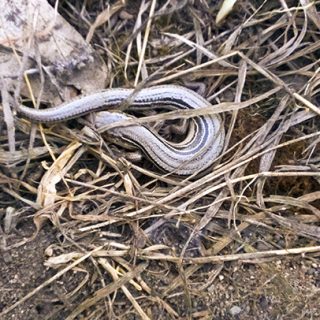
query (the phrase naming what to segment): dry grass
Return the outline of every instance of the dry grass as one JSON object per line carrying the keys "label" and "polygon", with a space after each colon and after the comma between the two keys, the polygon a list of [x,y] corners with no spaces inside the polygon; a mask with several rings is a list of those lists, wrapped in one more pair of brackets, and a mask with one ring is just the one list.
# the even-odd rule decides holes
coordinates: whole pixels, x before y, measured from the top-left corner
{"label": "dry grass", "polygon": [[[115,1],[109,6],[101,6],[105,2],[93,1],[86,7],[78,2],[61,2],[59,10],[93,45],[109,66],[110,86],[149,86],[162,83],[197,84],[205,89],[204,94],[212,104],[212,108],[201,110],[202,114],[219,113],[224,117],[227,139],[223,154],[207,174],[185,178],[163,173],[146,161],[133,163],[125,159],[123,149],[110,152],[110,141],[88,139],[79,125],[58,124],[51,127],[39,127],[32,144],[28,148],[30,125],[25,120],[17,120],[15,138],[19,143],[19,151],[7,151],[7,139],[2,127],[0,163],[1,194],[3,201],[9,201],[14,210],[1,209],[1,220],[8,230],[25,216],[31,214],[37,229],[33,238],[14,243],[7,239],[4,249],[10,250],[33,239],[48,219],[64,239],[46,249],[46,266],[58,270],[54,276],[2,311],[2,317],[59,279],[65,284],[71,269],[78,277],[69,291],[64,293],[63,305],[53,312],[52,319],[75,319],[80,316],[90,319],[114,318],[207,319],[233,318],[228,312],[233,305],[241,305],[243,319],[268,318],[281,314],[284,319],[320,317],[312,307],[319,304],[319,286],[311,280],[307,288],[295,288],[297,274],[288,279],[280,265],[305,263],[319,272],[320,208],[320,147],[319,107],[320,103],[320,38],[319,1],[239,1],[230,16],[218,26],[213,22],[218,10],[215,1],[171,1],[165,8],[163,1],[150,0],[142,3]],[[138,122],[151,123],[195,115],[194,110],[142,117]],[[245,274],[256,277],[251,284],[240,279]],[[268,300],[268,308],[261,307],[261,296]],[[296,301],[296,289],[305,300]],[[7,132],[11,140],[14,133]],[[274,280],[278,286],[275,293]],[[231,289],[232,297],[226,295]]]}

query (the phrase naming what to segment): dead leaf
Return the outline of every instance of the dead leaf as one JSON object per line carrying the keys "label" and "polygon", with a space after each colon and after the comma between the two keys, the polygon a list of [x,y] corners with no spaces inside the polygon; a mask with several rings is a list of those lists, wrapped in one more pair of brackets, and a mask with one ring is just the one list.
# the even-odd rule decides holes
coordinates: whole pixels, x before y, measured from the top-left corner
{"label": "dead leaf", "polygon": [[[107,68],[100,58],[78,32],[61,17],[55,8],[51,7],[46,0],[31,0],[27,1],[19,0],[12,1],[6,0],[0,0],[0,5],[2,9],[0,13],[0,77],[7,80],[9,89],[13,90],[17,83],[17,78],[23,80],[21,70],[31,83],[32,93],[37,98],[43,87],[43,92],[41,96],[42,101],[54,101],[57,105],[60,101],[59,95],[66,98],[72,94],[72,87],[84,92],[88,92],[104,88],[107,76]],[[32,96],[25,81],[22,85],[22,94]]]}

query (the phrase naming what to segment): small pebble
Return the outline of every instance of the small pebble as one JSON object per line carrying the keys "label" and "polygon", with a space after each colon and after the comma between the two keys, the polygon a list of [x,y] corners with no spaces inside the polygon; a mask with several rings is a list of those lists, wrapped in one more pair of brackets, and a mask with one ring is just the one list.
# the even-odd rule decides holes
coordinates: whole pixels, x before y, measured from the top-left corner
{"label": "small pebble", "polygon": [[241,313],[242,310],[241,309],[239,306],[233,306],[229,311],[229,312],[232,316],[236,316],[237,315],[240,313]]}

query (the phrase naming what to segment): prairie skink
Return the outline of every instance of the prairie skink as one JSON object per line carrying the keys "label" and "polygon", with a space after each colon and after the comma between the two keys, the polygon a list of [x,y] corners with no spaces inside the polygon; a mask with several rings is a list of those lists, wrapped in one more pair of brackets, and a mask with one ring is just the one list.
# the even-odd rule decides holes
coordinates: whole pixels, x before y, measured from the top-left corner
{"label": "prairie skink", "polygon": [[[221,152],[224,144],[224,129],[222,121],[219,115],[206,115],[194,117],[195,126],[191,137],[181,143],[169,142],[146,127],[141,125],[120,126],[110,129],[110,133],[136,146],[144,152],[157,166],[166,171],[181,175],[190,175],[207,169],[214,161]],[[92,112],[97,112],[95,119],[96,128],[118,121],[129,119],[129,117],[121,113],[111,112],[98,112],[120,104],[129,99],[131,106],[142,107],[157,105],[164,105],[179,109],[196,109],[212,105],[198,94],[184,87],[173,85],[162,85],[142,89],[136,93],[131,89],[118,88],[101,91],[80,97],[70,102],[67,102],[55,107],[40,110],[27,107],[19,104],[17,110],[20,115],[34,122],[47,123],[60,122],[79,117]]]}

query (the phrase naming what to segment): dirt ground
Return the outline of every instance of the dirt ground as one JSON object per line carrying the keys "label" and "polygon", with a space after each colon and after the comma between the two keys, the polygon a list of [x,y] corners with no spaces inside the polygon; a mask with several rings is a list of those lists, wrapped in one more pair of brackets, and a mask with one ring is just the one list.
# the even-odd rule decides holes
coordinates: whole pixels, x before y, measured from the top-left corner
{"label": "dirt ground", "polygon": [[[222,265],[206,266],[197,272],[202,276],[196,278],[198,282],[185,291],[174,292],[167,296],[166,300],[178,313],[180,319],[201,319],[210,311],[213,319],[320,319],[319,305],[320,301],[320,266],[317,258],[304,259],[300,256],[289,258],[248,264],[233,262]],[[2,255],[0,262],[1,276],[1,287],[0,298],[2,310],[6,309],[24,297],[54,275],[55,271],[44,266],[47,248],[57,243],[61,237],[51,225],[47,224],[35,239],[16,249],[11,250]],[[39,291],[2,318],[19,320],[44,319],[64,319],[77,307],[84,297],[92,295],[99,287],[99,283],[89,284],[75,297],[70,300],[65,299],[65,293],[73,290],[81,280],[83,276],[75,271],[67,273],[51,284]],[[163,295],[167,288],[179,274],[179,270],[171,270],[164,276],[162,271],[168,268],[158,263],[152,263],[148,266],[149,271],[142,275],[143,280],[147,282],[154,290],[154,297]],[[119,294],[114,309],[115,314],[109,318],[136,319],[134,315],[126,313],[127,299]],[[172,319],[160,305],[148,301],[146,309],[152,319],[156,314],[158,319]],[[19,230],[10,235],[11,241],[20,239],[23,234],[27,236],[33,229],[31,221],[25,221],[19,226]]]}

